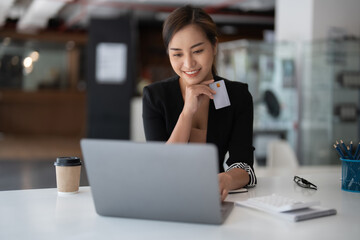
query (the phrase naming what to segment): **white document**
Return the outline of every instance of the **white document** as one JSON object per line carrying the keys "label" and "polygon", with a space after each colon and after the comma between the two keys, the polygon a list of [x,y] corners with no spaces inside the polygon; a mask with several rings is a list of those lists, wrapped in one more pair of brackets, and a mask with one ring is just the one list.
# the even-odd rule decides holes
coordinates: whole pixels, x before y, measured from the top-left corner
{"label": "white document", "polygon": [[235,202],[235,205],[239,206],[246,207],[262,211],[284,219],[292,221],[301,221],[316,218],[325,216],[334,215],[337,213],[336,209],[332,209],[319,206],[314,206],[314,204],[320,204],[320,202],[308,202],[309,204],[307,208],[306,203],[307,202],[304,203],[303,208],[288,211],[284,211],[282,212],[274,210],[274,209],[264,205],[251,200],[251,197],[250,199],[243,201],[239,201]]}
{"label": "white document", "polygon": [[127,70],[127,45],[123,43],[98,43],[96,50],[96,81],[99,83],[107,83],[118,84],[122,83],[126,80]]}

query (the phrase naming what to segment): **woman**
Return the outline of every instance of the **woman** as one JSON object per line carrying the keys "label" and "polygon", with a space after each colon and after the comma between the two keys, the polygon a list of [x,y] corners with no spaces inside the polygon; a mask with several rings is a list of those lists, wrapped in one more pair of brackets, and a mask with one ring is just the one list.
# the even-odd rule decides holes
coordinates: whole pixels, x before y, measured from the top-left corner
{"label": "woman", "polygon": [[[169,143],[186,143],[190,142],[211,143],[217,145],[219,156],[219,183],[221,199],[225,199],[229,191],[246,186],[251,187],[256,185],[256,179],[253,169],[253,153],[254,149],[252,145],[253,123],[253,106],[252,99],[246,84],[224,80],[231,105],[220,109],[215,109],[213,99],[216,92],[210,88],[209,84],[222,79],[216,75],[214,64],[218,44],[216,26],[210,16],[202,9],[186,6],[177,9],[169,15],[163,26],[163,39],[173,69],[177,75],[169,79],[152,84],[144,88],[143,95],[143,117],[146,140],[151,141],[165,141]],[[229,167],[224,171],[223,162],[226,152],[229,152],[229,158],[225,161]]]}

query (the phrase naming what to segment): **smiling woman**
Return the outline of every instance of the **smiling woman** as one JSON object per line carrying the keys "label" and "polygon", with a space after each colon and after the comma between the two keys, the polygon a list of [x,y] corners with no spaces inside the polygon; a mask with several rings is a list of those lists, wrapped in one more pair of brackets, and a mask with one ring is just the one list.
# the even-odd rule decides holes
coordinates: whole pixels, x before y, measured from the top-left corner
{"label": "smiling woman", "polygon": [[[183,28],[176,33],[174,38],[169,42],[169,56],[172,67],[177,74],[184,80],[187,85],[200,83],[200,81],[212,79],[212,73],[211,69],[215,54],[216,54],[216,45],[214,46],[207,40],[205,34],[200,27],[194,24],[192,24]],[[181,48],[177,47],[181,45]]]}
{"label": "smiling woman", "polygon": [[[197,27],[199,27],[202,29],[196,29],[200,31],[200,34],[205,34],[207,39],[213,47],[216,47],[218,40],[218,36],[217,29],[215,24],[209,15],[204,11],[200,9],[197,11],[193,11],[189,5],[185,7],[176,9],[171,15],[164,23],[163,28],[163,39],[165,47],[168,53],[170,41],[173,39],[173,35],[178,32],[183,28],[190,24],[192,24]],[[215,66],[213,62],[212,67],[212,72],[216,73]],[[187,39],[191,39],[193,37],[189,36],[191,37]]]}
{"label": "smiling woman", "polygon": [[[163,141],[169,143],[186,143],[191,142],[215,144],[218,148],[219,184],[221,199],[224,200],[227,195],[228,191],[246,186],[251,187],[256,185],[256,179],[253,169],[253,148],[252,144],[253,126],[253,109],[252,98],[245,84],[231,81],[218,77],[215,70],[214,63],[218,45],[216,26],[210,16],[203,9],[186,6],[177,9],[169,15],[163,26],[163,39],[171,65],[177,76],[150,85],[144,88],[143,96],[143,117],[145,134],[147,141]],[[231,104],[221,108],[215,108],[213,98],[227,98],[228,94]],[[229,157],[226,161],[228,168],[224,169],[223,165],[225,154],[229,151]],[[216,81],[216,91],[209,86]]]}

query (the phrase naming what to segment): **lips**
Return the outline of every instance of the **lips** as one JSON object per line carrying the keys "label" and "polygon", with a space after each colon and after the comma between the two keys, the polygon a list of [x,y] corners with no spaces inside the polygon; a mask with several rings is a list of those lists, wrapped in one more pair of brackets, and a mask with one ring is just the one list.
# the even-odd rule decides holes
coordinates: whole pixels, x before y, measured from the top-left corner
{"label": "lips", "polygon": [[188,71],[183,71],[186,75],[190,77],[194,77],[199,73],[201,69],[196,69],[198,70]]}

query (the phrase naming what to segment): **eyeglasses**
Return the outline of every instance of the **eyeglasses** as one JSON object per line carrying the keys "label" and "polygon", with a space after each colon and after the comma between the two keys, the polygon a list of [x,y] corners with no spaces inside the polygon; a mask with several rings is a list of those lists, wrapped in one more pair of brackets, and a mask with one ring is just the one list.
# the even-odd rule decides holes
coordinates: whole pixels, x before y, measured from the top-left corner
{"label": "eyeglasses", "polygon": [[317,186],[303,178],[297,177],[299,176],[294,176],[294,179],[293,179],[296,184],[301,187],[306,188],[317,190]]}

